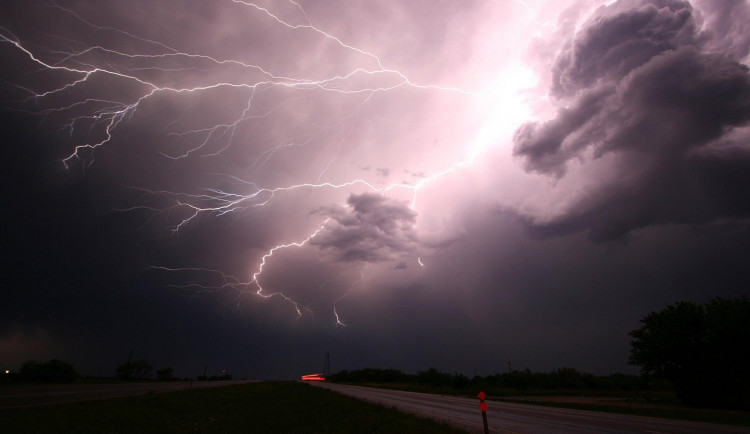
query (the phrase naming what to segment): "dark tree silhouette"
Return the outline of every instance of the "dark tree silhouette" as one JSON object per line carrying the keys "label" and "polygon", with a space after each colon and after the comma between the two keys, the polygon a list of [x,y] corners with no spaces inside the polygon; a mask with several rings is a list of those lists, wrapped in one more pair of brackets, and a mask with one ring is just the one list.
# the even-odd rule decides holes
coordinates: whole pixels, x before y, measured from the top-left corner
{"label": "dark tree silhouette", "polygon": [[20,379],[24,381],[49,383],[52,382],[71,382],[75,380],[79,377],[74,365],[57,359],[52,359],[47,362],[38,362],[33,360],[27,361],[23,363],[19,372]]}
{"label": "dark tree silhouette", "polygon": [[118,366],[116,371],[118,377],[119,377],[126,381],[133,379],[142,379],[149,375],[152,369],[151,363],[144,359],[139,359]]}
{"label": "dark tree silhouette", "polygon": [[170,367],[168,367],[156,371],[157,378],[162,381],[169,381],[173,379],[174,370]]}
{"label": "dark tree silhouette", "polygon": [[743,297],[731,300],[716,298],[703,305],[685,302],[669,305],[659,312],[651,312],[641,320],[642,326],[630,333],[632,346],[629,363],[641,367],[642,373],[654,375],[672,381],[679,396],[686,404],[695,406],[750,409],[750,314],[750,299]]}

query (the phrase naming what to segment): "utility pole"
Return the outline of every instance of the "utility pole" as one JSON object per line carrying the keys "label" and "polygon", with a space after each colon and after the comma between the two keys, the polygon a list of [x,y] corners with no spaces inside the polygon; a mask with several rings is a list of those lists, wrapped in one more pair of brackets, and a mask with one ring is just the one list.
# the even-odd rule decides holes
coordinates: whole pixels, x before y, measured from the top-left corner
{"label": "utility pole", "polygon": [[325,362],[323,372],[325,377],[329,376],[330,374],[330,355],[327,351],[326,353]]}

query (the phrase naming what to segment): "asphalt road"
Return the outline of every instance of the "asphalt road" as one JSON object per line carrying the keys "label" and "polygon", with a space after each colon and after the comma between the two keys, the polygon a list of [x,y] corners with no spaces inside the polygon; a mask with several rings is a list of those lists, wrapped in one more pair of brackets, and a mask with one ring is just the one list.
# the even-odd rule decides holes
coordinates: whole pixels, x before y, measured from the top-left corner
{"label": "asphalt road", "polygon": [[[497,433],[570,434],[579,433],[675,433],[683,434],[716,433],[750,433],[750,428],[618,414],[487,401],[488,406],[487,415],[490,432]],[[478,399],[436,395],[316,382],[314,386],[323,387],[350,396],[391,407],[410,413],[444,422],[472,432],[483,433],[483,424]]]}
{"label": "asphalt road", "polygon": [[227,381],[175,382],[131,383],[96,384],[48,385],[18,386],[9,386],[0,387],[0,410],[29,407],[70,402],[103,399],[145,394],[187,390],[200,388],[219,387],[250,382],[246,380],[231,380]]}

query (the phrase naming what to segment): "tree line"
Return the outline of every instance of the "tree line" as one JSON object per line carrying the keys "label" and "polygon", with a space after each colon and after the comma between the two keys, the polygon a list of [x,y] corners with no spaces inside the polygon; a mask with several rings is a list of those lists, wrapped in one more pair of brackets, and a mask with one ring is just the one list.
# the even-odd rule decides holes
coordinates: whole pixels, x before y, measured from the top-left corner
{"label": "tree line", "polygon": [[690,406],[750,410],[750,300],[746,295],[736,299],[715,298],[702,305],[690,302],[681,302],[669,305],[659,311],[649,313],[640,320],[642,326],[628,333],[632,337],[629,364],[640,367],[641,375],[614,374],[607,376],[597,376],[570,368],[562,368],[546,373],[536,373],[526,370],[469,378],[459,373],[445,373],[433,368],[413,374],[407,374],[395,369],[375,369],[345,370],[328,377],[331,381],[358,383],[414,384],[422,387],[484,390],[489,393],[501,394],[509,390],[528,392],[536,390],[544,391],[653,390],[673,390],[683,403]]}
{"label": "tree line", "polygon": [[[445,373],[433,368],[413,374],[407,374],[395,369],[375,369],[345,370],[328,377],[333,381],[353,383],[381,383],[402,384],[409,383],[432,388],[441,387],[458,389],[481,388],[488,392],[495,390],[512,389],[522,391],[544,390],[548,391],[613,390],[664,390],[672,388],[683,403],[693,406],[750,410],[750,300],[746,295],[736,299],[715,298],[702,305],[690,302],[680,302],[648,314],[641,319],[641,327],[630,332],[632,344],[628,363],[641,368],[641,375],[614,374],[607,376],[597,376],[565,367],[546,373],[536,373],[526,370],[469,378],[459,373]],[[72,364],[56,359],[46,362],[26,361],[18,373],[7,373],[0,378],[0,382],[72,382],[80,376]],[[125,381],[148,378],[152,371],[152,366],[147,360],[139,359],[119,365],[116,370],[117,377]],[[164,368],[156,371],[157,379],[164,381],[175,380],[172,368]],[[211,377],[199,376],[197,380],[213,380],[232,379],[231,374]]]}
{"label": "tree line", "polygon": [[543,392],[602,391],[620,390],[624,391],[637,390],[671,390],[671,384],[649,376],[621,374],[601,376],[579,371],[568,366],[548,372],[533,372],[527,369],[470,378],[460,373],[445,373],[435,368],[419,371],[415,374],[408,374],[396,369],[376,369],[344,370],[327,377],[332,381],[359,384],[376,383],[380,384],[405,385],[411,384],[428,388],[453,389],[459,392],[479,390],[498,395],[516,391],[526,393],[537,391]]}
{"label": "tree line", "polygon": [[[0,383],[71,383],[80,380],[81,376],[74,365],[68,362],[57,359],[52,359],[45,362],[30,360],[23,363],[17,372],[7,372],[0,377]],[[124,381],[139,381],[150,379],[153,368],[150,362],[144,359],[137,359],[118,365],[115,370],[115,378]],[[174,377],[174,368],[166,367],[155,371],[156,379],[160,381],[188,381],[188,378]],[[197,377],[198,381],[232,380],[232,376],[228,374],[217,376],[210,376],[201,375]]]}
{"label": "tree line", "polygon": [[42,383],[67,383],[75,381],[79,378],[79,374],[73,364],[57,359],[52,359],[46,362],[39,362],[34,360],[30,360],[23,363],[17,373],[7,373],[8,381],[12,382],[17,381],[21,382]]}

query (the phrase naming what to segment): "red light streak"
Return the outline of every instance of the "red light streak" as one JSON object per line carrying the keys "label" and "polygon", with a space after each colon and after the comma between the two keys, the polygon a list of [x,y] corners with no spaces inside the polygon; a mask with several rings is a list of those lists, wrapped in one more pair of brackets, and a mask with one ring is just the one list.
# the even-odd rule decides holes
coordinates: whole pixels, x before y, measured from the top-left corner
{"label": "red light streak", "polygon": [[301,377],[302,381],[325,381],[326,379],[323,375],[322,373],[316,373],[314,374],[310,374],[304,375]]}

